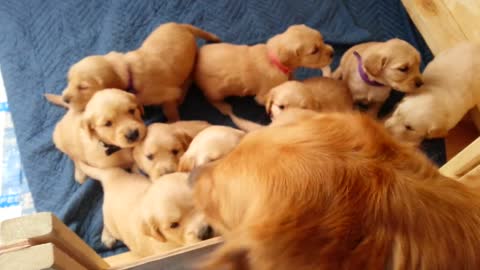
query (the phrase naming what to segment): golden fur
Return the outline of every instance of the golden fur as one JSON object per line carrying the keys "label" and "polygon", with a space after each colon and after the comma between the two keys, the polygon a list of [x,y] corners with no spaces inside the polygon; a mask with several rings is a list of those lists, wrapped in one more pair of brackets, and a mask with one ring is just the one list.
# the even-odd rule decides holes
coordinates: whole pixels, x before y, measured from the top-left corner
{"label": "golden fur", "polygon": [[324,43],[321,33],[305,25],[292,25],[286,31],[271,38],[264,44],[259,44],[252,46],[228,44],[224,43],[207,45],[200,48],[194,75],[194,80],[209,101],[225,115],[231,113],[231,106],[223,101],[228,96],[255,96],[256,101],[260,104],[264,105],[267,92],[272,88],[288,80],[290,75],[283,72],[270,61],[269,54],[274,55],[282,65],[293,71],[298,67],[321,68],[329,65],[332,60],[333,54],[332,47]]}
{"label": "golden fur", "polygon": [[214,254],[202,269],[306,270],[315,269],[385,269],[390,270],[413,269],[426,270],[479,269],[480,258],[477,254],[480,247],[480,199],[477,194],[461,183],[440,175],[437,169],[424,155],[414,148],[396,141],[377,123],[365,116],[357,114],[321,114],[309,113],[303,120],[274,125],[249,133],[231,153],[222,159],[193,171],[189,181],[194,185],[196,202],[206,214],[210,224],[225,233],[226,244]]}
{"label": "golden fur", "polygon": [[177,107],[182,103],[190,82],[189,78],[193,68],[197,53],[196,36],[211,41],[219,41],[219,37],[188,24],[167,23],[161,25],[149,35],[138,49],[127,53],[111,52],[105,55],[96,55],[87,57],[72,66],[68,73],[68,84],[62,95],[65,102],[74,110],[83,110],[86,104],[95,92],[107,88],[117,88],[125,90],[131,85],[141,105],[162,105],[166,118],[170,121],[175,121],[179,119]]}

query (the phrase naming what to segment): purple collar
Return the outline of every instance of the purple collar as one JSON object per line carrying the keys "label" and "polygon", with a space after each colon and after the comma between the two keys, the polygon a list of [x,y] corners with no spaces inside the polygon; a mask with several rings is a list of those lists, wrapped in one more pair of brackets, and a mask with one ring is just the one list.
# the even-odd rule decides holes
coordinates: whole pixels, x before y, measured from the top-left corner
{"label": "purple collar", "polygon": [[367,84],[371,86],[380,87],[385,85],[374,80],[370,80],[368,77],[368,76],[363,68],[363,62],[361,57],[357,51],[354,51],[353,53],[355,57],[356,57],[358,62],[357,69],[360,76],[363,81]]}
{"label": "purple collar", "polygon": [[136,94],[136,91],[134,87],[133,75],[129,66],[128,71],[128,85],[126,91],[130,93]]}

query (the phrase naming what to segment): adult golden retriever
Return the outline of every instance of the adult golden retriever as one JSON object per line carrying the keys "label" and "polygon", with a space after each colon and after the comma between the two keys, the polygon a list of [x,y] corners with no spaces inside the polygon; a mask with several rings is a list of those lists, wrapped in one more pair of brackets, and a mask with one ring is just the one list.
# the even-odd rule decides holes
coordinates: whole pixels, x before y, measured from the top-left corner
{"label": "adult golden retriever", "polygon": [[421,153],[412,147],[396,141],[377,123],[365,116],[339,113],[323,114],[309,113],[302,120],[266,127],[247,134],[236,149],[222,159],[193,171],[189,181],[194,185],[196,201],[206,214],[210,224],[224,232],[226,243],[204,264],[202,269],[320,270],[327,269],[386,269],[391,270],[410,269],[480,269],[480,203],[479,195],[464,184],[442,176],[431,162]]}

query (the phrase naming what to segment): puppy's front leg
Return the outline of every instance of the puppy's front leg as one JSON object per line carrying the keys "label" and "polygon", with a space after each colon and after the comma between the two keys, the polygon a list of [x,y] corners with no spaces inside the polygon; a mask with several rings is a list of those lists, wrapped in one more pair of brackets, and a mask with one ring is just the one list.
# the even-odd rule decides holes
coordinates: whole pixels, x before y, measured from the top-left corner
{"label": "puppy's front leg", "polygon": [[176,122],[176,121],[180,120],[180,117],[178,111],[178,102],[174,101],[168,101],[170,102],[165,102],[162,106],[163,112],[166,118],[168,123]]}
{"label": "puppy's front leg", "polygon": [[78,164],[75,160],[74,162],[74,166],[75,168],[74,177],[75,179],[78,183],[83,184],[85,181],[87,177],[85,173],[80,169]]}
{"label": "puppy's front leg", "polygon": [[101,237],[101,241],[107,248],[111,249],[114,245],[116,241],[116,240],[111,234],[108,230],[104,224],[104,227],[102,231]]}

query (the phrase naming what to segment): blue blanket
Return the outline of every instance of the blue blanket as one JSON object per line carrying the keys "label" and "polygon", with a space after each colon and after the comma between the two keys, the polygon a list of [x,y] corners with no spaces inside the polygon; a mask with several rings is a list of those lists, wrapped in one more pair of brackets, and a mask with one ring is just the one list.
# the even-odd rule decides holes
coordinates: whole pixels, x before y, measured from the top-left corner
{"label": "blue blanket", "polygon": [[[203,0],[138,0],[85,0],[1,0],[0,5],[0,64],[6,86],[22,160],[37,211],[52,211],[103,256],[125,249],[120,243],[113,252],[105,249],[100,242],[100,234],[102,227],[102,192],[99,182],[88,181],[81,186],[74,182],[72,161],[55,149],[51,137],[54,126],[64,113],[62,109],[48,104],[41,95],[46,92],[61,93],[66,84],[66,73],[70,65],[88,55],[106,53],[111,50],[126,51],[137,48],[145,37],[159,24],[171,21],[190,23],[217,34],[226,42],[252,44],[264,41],[271,36],[283,31],[291,24],[304,23],[321,31],[327,41],[336,48],[336,64],[340,56],[350,45],[370,40],[385,40],[396,36],[409,41],[421,51],[424,62],[430,60],[431,56],[423,41],[413,26],[399,1],[391,0],[349,0],[339,1],[289,0],[225,0],[221,1]],[[229,120],[218,113],[205,101],[199,91],[192,88],[181,111],[182,119],[205,119],[217,124],[231,124]],[[235,109],[240,115],[259,122],[266,122],[264,112],[249,99],[233,99]],[[430,142],[424,147],[431,158],[440,164],[444,162],[444,152],[443,140]],[[164,121],[163,117],[157,108],[147,108],[148,121]],[[300,70],[296,75],[302,79],[318,73],[310,70]],[[398,100],[399,95],[393,95],[390,104]]]}

